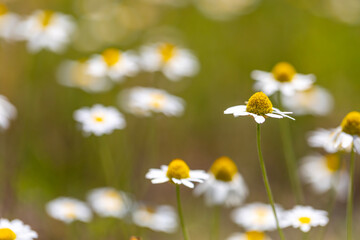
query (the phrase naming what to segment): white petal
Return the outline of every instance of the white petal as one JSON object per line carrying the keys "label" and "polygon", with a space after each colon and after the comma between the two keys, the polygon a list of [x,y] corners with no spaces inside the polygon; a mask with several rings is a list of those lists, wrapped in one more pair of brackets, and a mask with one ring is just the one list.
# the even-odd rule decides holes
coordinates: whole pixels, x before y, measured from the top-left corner
{"label": "white petal", "polygon": [[271,113],[270,113],[266,114],[266,115],[273,118],[280,118],[278,119],[283,118],[283,116]]}
{"label": "white petal", "polygon": [[260,124],[264,123],[265,122],[265,118],[262,116],[255,116],[255,121]]}

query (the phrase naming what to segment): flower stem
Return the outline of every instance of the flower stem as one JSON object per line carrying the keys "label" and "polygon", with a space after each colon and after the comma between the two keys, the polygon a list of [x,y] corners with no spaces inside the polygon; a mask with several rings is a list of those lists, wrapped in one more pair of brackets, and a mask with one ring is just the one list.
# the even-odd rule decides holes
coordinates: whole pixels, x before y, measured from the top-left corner
{"label": "flower stem", "polygon": [[114,172],[115,168],[114,163],[112,158],[110,149],[105,138],[99,138],[100,152],[100,156],[101,162],[103,166],[104,172],[106,178],[106,182],[109,186],[113,186],[111,185],[114,184]]}
{"label": "flower stem", "polygon": [[184,239],[185,240],[189,240],[188,234],[187,233],[186,228],[182,211],[181,201],[180,196],[180,187],[177,183],[176,186],[176,192],[177,200],[178,212],[180,223],[181,226]]}
{"label": "flower stem", "polygon": [[347,240],[352,240],[352,221],[353,207],[354,187],[354,180],[355,160],[355,154],[354,143],[351,150],[350,169],[350,180],[348,192],[347,207],[347,215],[346,219],[347,233]]}
{"label": "flower stem", "polygon": [[219,240],[219,234],[220,224],[221,210],[221,206],[215,206],[213,210],[213,217],[211,237],[212,240]]}
{"label": "flower stem", "polygon": [[260,124],[257,124],[257,145],[258,153],[263,179],[268,197],[270,203],[273,211],[276,222],[277,229],[281,240],[285,240],[285,238],[280,226],[275,206],[272,192],[270,186],[266,170],[265,164],[263,158],[261,147],[261,131]]}

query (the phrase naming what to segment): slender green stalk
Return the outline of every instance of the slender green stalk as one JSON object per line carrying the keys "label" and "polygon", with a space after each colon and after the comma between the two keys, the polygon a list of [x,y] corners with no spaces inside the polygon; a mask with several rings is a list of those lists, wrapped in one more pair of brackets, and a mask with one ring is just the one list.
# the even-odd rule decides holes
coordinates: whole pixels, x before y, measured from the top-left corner
{"label": "slender green stalk", "polygon": [[181,201],[180,196],[180,187],[177,183],[176,185],[176,192],[177,200],[178,212],[180,223],[181,226],[184,239],[185,240],[189,240],[189,239],[186,228],[182,211]]}
{"label": "slender green stalk", "polygon": [[221,206],[215,206],[213,210],[213,219],[211,233],[210,239],[215,240],[219,240],[220,225],[221,211]]}
{"label": "slender green stalk", "polygon": [[270,186],[266,170],[265,164],[263,158],[261,147],[261,131],[260,124],[257,124],[257,145],[258,153],[263,179],[268,197],[270,203],[275,217],[277,229],[281,240],[285,240],[285,238],[280,226],[278,218],[276,211],[275,205],[272,192]]}
{"label": "slender green stalk", "polygon": [[107,184],[111,186],[114,184],[114,172],[115,168],[114,163],[112,158],[110,149],[108,144],[107,143],[105,138],[99,138],[100,158],[104,172],[106,179]]}
{"label": "slender green stalk", "polygon": [[354,144],[353,144],[351,152],[350,167],[350,180],[348,192],[347,207],[347,215],[346,219],[347,233],[347,240],[352,240],[352,223],[353,207],[354,187],[354,180],[355,160],[355,153]]}
{"label": "slender green stalk", "polygon": [[309,240],[309,236],[310,232],[303,232],[302,240]]}

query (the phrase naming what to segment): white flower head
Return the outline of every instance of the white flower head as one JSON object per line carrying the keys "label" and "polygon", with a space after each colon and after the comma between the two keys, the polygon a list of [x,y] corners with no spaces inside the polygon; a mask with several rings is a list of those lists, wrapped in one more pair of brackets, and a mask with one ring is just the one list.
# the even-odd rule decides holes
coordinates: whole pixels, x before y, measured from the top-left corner
{"label": "white flower head", "polygon": [[273,118],[284,118],[284,117],[296,120],[286,114],[291,114],[291,112],[283,112],[278,109],[273,107],[272,103],[268,97],[262,92],[257,92],[251,96],[246,105],[240,105],[228,108],[224,112],[224,114],[232,114],[236,117],[241,116],[252,116],[257,123],[261,124],[265,122],[266,118],[270,117]]}
{"label": "white flower head", "polygon": [[[243,227],[249,231],[271,231],[276,229],[276,220],[272,209],[270,205],[261,203],[252,203],[236,209],[232,213],[232,218],[235,223]],[[275,207],[279,219],[282,219],[283,210],[278,204]]]}
{"label": "white flower head", "polygon": [[231,236],[226,239],[228,240],[270,240],[272,239],[263,232],[257,231],[247,231],[249,232],[241,233],[235,233],[231,235]]}
{"label": "white flower head", "polygon": [[256,70],[251,73],[251,77],[257,81],[254,86],[256,90],[262,91],[268,95],[272,95],[279,90],[283,95],[289,96],[293,95],[297,91],[302,91],[310,88],[315,80],[315,76],[311,74],[306,75],[302,74],[298,74],[295,69],[292,65],[286,62],[277,63],[271,72],[267,72]]}
{"label": "white flower head", "polygon": [[308,143],[311,147],[319,148],[323,148],[326,152],[331,153],[335,153],[339,151],[343,151],[350,152],[351,150],[351,145],[349,145],[344,149],[340,148],[343,147],[340,145],[336,147],[335,146],[333,142],[333,140],[336,133],[337,135],[338,129],[317,129],[317,130],[310,132],[307,139]]}
{"label": "white flower head", "polygon": [[154,231],[169,233],[172,233],[176,231],[178,225],[177,220],[177,214],[171,206],[163,205],[155,207],[147,206],[143,204],[139,204],[133,212],[132,214],[132,218],[135,224],[139,226],[148,228]]}
{"label": "white flower head", "polygon": [[137,74],[139,70],[137,57],[130,51],[122,51],[118,49],[114,48],[108,48],[100,54],[93,55],[88,62],[88,73],[96,77],[108,77],[112,80],[116,82],[121,82],[127,77],[131,77]]}
{"label": "white flower head", "polygon": [[210,169],[209,174],[209,178],[204,182],[200,184],[195,188],[194,193],[195,195],[199,195],[204,194],[206,204],[210,206],[217,205],[225,205],[231,207],[238,206],[243,203],[248,194],[248,189],[245,183],[234,162],[230,158],[226,157],[220,157],[215,161]]}
{"label": "white flower head", "polygon": [[17,40],[16,35],[16,28],[20,20],[20,17],[16,14],[9,12],[5,4],[1,3],[0,4],[0,38],[9,41],[13,40]]}
{"label": "white flower head", "polygon": [[16,109],[8,100],[5,96],[1,95],[0,96],[0,130],[4,130],[8,129],[10,125],[10,121],[15,118],[17,114],[17,110]]}
{"label": "white flower head", "polygon": [[284,212],[283,224],[287,226],[291,226],[295,228],[299,228],[302,232],[308,232],[313,227],[319,226],[323,226],[327,225],[328,221],[329,221],[327,212],[322,210],[316,210],[309,206],[296,206],[291,210],[290,210],[285,213]]}
{"label": "white flower head", "polygon": [[70,223],[76,220],[85,222],[89,222],[92,218],[92,213],[89,207],[83,202],[76,199],[64,197],[60,197],[60,198],[55,199],[46,204],[46,209],[47,213],[52,217],[58,220],[62,221],[66,223]]}
{"label": "white flower head", "polygon": [[29,225],[25,225],[22,221],[17,219],[10,221],[7,219],[2,218],[1,220],[0,218],[0,239],[9,240],[32,240],[38,238],[38,234],[34,231],[31,229]]}
{"label": "white flower head", "polygon": [[161,169],[150,169],[146,175],[146,178],[151,180],[153,184],[165,183],[166,182],[171,182],[178,185],[182,184],[190,188],[194,188],[193,182],[197,182],[201,183],[205,181],[208,177],[208,175],[205,171],[201,170],[191,170],[188,166],[183,160],[179,159],[174,159],[168,166],[164,165],[161,166]]}
{"label": "white flower head", "polygon": [[184,100],[176,96],[174,96],[161,89],[138,87],[134,87],[134,88],[126,90],[119,95],[120,103],[126,112],[139,116],[147,117],[152,116],[152,113],[162,113],[167,116],[181,116],[184,111],[184,107],[185,103]]}
{"label": "white flower head", "polygon": [[95,189],[90,192],[88,196],[88,201],[90,205],[99,216],[104,217],[108,217],[123,218],[129,211],[131,202],[129,197],[124,192],[108,187],[101,188]]}
{"label": "white flower head", "polygon": [[126,124],[125,120],[120,112],[116,108],[112,107],[105,107],[99,104],[97,104],[90,108],[86,107],[75,111],[74,115],[74,119],[80,123],[83,131],[86,135],[90,135],[92,133],[97,136],[100,136],[106,134],[111,134],[114,130],[119,129],[123,129]]}
{"label": "white flower head", "polygon": [[198,72],[199,68],[199,64],[197,58],[188,50],[175,45],[170,43],[159,43],[154,45],[146,46],[142,47],[141,52],[141,63],[143,68],[147,71],[153,72],[157,71],[161,71],[169,80],[174,81],[178,81],[184,77],[192,77]]}

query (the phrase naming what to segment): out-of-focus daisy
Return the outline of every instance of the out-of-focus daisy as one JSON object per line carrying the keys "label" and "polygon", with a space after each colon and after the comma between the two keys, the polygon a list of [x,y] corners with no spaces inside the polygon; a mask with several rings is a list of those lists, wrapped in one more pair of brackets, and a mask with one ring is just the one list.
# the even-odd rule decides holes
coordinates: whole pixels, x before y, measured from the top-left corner
{"label": "out-of-focus daisy", "polygon": [[141,238],[140,237],[132,236],[131,235],[130,240],[141,240]]}
{"label": "out-of-focus daisy", "polygon": [[123,81],[125,77],[130,77],[135,75],[139,71],[136,57],[133,53],[129,51],[123,52],[118,49],[114,48],[109,48],[105,50],[100,54],[97,54],[91,57],[88,62],[88,73],[94,76],[99,77],[108,77],[114,81],[119,82]]}
{"label": "out-of-focus daisy", "polygon": [[0,37],[6,40],[16,40],[15,30],[17,25],[18,24],[20,19],[18,15],[10,12],[9,13],[8,9],[5,4],[1,3],[0,4]]}
{"label": "out-of-focus daisy", "polygon": [[169,206],[164,205],[156,207],[151,207],[143,205],[139,205],[134,211],[132,215],[132,218],[135,224],[139,226],[149,228],[155,231],[170,233],[176,232],[177,227],[177,215],[173,208]]}
{"label": "out-of-focus daisy", "polygon": [[264,233],[263,232],[255,231],[247,231],[249,232],[241,233],[236,233],[231,235],[227,240],[271,240],[271,238]]}
{"label": "out-of-focus daisy", "polygon": [[230,207],[237,206],[242,204],[248,194],[248,190],[246,185],[235,164],[230,158],[226,157],[219,157],[213,164],[210,169],[209,174],[209,178],[205,182],[198,185],[194,191],[195,195],[205,194],[205,198],[206,204],[211,206],[214,205],[225,205]]}
{"label": "out-of-focus daisy", "polygon": [[153,184],[165,183],[166,182],[171,182],[178,185],[182,184],[190,188],[194,188],[193,182],[199,182],[199,183],[203,182],[208,178],[208,174],[202,170],[190,170],[189,166],[181,159],[174,159],[168,166],[162,165],[160,169],[150,169],[146,175],[146,178],[151,180]]}
{"label": "out-of-focus daisy", "polygon": [[162,113],[168,116],[179,116],[183,114],[185,102],[180,98],[172,95],[168,93],[164,90],[152,88],[136,87],[131,89],[126,90],[120,94],[120,102],[125,111],[138,116],[151,116],[152,112],[157,113]]}
{"label": "out-of-focus daisy", "polygon": [[295,228],[299,228],[301,231],[306,232],[310,231],[311,227],[322,226],[323,226],[327,225],[328,221],[328,214],[326,211],[320,210],[316,210],[309,206],[296,206],[291,210],[285,212],[287,213],[284,213],[283,224],[289,226],[291,226]]}
{"label": "out-of-focus daisy", "polygon": [[128,196],[124,193],[115,189],[108,187],[103,188],[95,189],[89,193],[88,197],[88,201],[95,212],[99,215],[103,217],[111,217],[122,218],[128,213],[130,206],[130,200]]}
{"label": "out-of-focus daisy", "polygon": [[278,91],[279,91],[284,95],[289,96],[295,94],[296,91],[303,91],[310,88],[315,80],[315,76],[311,74],[306,75],[297,73],[294,67],[290,64],[286,62],[277,63],[271,72],[267,72],[256,70],[251,73],[251,77],[257,81],[254,86],[256,90],[262,90],[266,95],[271,95]]}
{"label": "out-of-focus daisy", "polygon": [[224,112],[224,114],[232,114],[236,117],[241,116],[252,116],[257,123],[260,124],[264,123],[266,118],[270,117],[273,118],[284,118],[284,117],[296,120],[286,114],[291,114],[291,112],[282,112],[278,109],[273,107],[272,103],[268,97],[262,92],[257,92],[251,96],[246,105],[240,105],[228,108]]}
{"label": "out-of-focus daisy", "polygon": [[[236,209],[232,212],[232,218],[235,223],[243,227],[249,231],[271,231],[276,229],[276,221],[271,206],[267,204],[259,203],[252,203]],[[282,219],[283,210],[280,206],[276,205],[275,208],[279,219]]]}
{"label": "out-of-focus daisy", "polygon": [[332,95],[325,89],[317,86],[315,86],[303,91],[296,91],[292,96],[286,96],[282,95],[283,100],[282,101],[285,108],[291,111],[296,115],[304,115],[308,114],[318,116],[323,116],[328,114],[333,108],[333,103],[334,103]]}
{"label": "out-of-focus daisy", "polygon": [[28,42],[28,48],[30,52],[37,52],[42,49],[46,49],[50,50],[54,52],[59,52],[63,51],[65,47],[70,41],[71,35],[75,29],[75,25],[71,16],[49,10],[38,10],[28,17],[19,25],[18,30],[22,38]]}
{"label": "out-of-focus daisy", "polygon": [[76,220],[82,221],[85,222],[89,222],[92,218],[92,213],[89,207],[83,202],[76,199],[64,197],[60,197],[49,202],[46,206],[46,210],[49,215],[54,218],[58,220],[62,221],[66,223],[70,223]]}
{"label": "out-of-focus daisy", "polygon": [[89,65],[87,60],[82,60],[74,61],[70,60],[66,61],[60,65],[57,75],[59,83],[65,86],[72,87],[76,87],[90,93],[95,92],[102,92],[108,90],[112,87],[112,83],[105,77],[97,77],[92,75],[88,73],[88,69]]}
{"label": "out-of-focus daisy", "polygon": [[347,148],[343,149],[341,145],[335,147],[333,141],[334,137],[338,130],[339,129],[318,129],[314,131],[313,131],[308,134],[308,144],[312,147],[319,148],[323,148],[326,152],[330,153],[334,153],[339,151],[343,151],[350,152],[351,150],[351,145],[347,146]]}
{"label": "out-of-focus daisy", "polygon": [[8,128],[10,124],[10,120],[14,119],[16,117],[17,113],[16,109],[8,100],[5,96],[1,95],[0,96],[0,130],[2,129],[4,130],[8,129]]}
{"label": "out-of-focus daisy", "polygon": [[177,81],[184,77],[191,77],[195,75],[199,70],[199,66],[197,58],[188,50],[175,45],[170,43],[160,43],[148,46],[144,46],[141,50],[141,62],[144,69],[151,72],[160,71],[168,78],[173,81]]}
{"label": "out-of-focus daisy", "polygon": [[5,240],[30,240],[38,238],[38,234],[34,231],[31,229],[29,225],[25,225],[22,221],[17,219],[10,221],[7,219],[2,218],[1,220],[0,218],[0,239]]}
{"label": "out-of-focus daisy", "polygon": [[90,108],[86,107],[75,111],[74,115],[74,119],[80,123],[83,131],[86,135],[90,135],[92,133],[98,136],[111,133],[117,129],[122,129],[125,127],[126,123],[122,115],[116,108],[112,107],[105,107],[99,104],[97,104]]}

